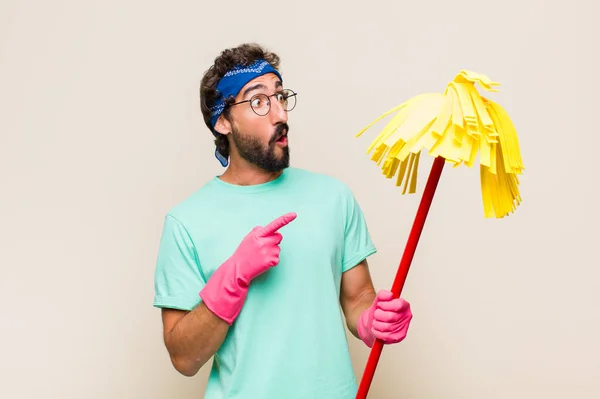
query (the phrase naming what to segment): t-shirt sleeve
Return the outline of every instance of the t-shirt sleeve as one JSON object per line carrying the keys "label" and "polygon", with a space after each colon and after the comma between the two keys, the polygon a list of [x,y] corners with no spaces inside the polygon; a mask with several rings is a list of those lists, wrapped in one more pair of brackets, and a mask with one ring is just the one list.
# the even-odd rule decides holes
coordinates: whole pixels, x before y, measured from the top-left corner
{"label": "t-shirt sleeve", "polygon": [[199,293],[205,283],[201,270],[194,244],[188,232],[182,224],[171,215],[166,215],[160,241],[155,274],[155,293],[153,305],[159,308],[172,308],[184,310],[192,310],[201,300]]}
{"label": "t-shirt sleeve", "polygon": [[342,200],[345,222],[342,273],[352,268],[368,257],[376,252],[376,248],[372,242],[366,221],[363,213],[352,192],[348,187],[344,186],[342,192]]}

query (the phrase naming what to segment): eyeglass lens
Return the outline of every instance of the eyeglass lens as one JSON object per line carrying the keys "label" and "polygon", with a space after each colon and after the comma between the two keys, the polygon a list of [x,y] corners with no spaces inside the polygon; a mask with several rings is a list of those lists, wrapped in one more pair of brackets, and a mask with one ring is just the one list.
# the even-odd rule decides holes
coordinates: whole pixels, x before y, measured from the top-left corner
{"label": "eyeglass lens", "polygon": [[296,103],[296,93],[288,89],[282,91],[275,94],[270,97],[264,94],[257,94],[251,99],[250,104],[254,112],[259,115],[264,116],[270,111],[271,101],[278,101],[285,111],[291,111],[295,107]]}

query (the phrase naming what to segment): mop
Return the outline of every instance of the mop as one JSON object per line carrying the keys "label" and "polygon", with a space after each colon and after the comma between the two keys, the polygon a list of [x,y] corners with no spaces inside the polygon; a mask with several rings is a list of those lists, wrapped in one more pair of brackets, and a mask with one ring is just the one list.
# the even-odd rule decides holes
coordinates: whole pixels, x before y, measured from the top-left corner
{"label": "mop", "polygon": [[[372,153],[371,159],[381,166],[383,174],[388,179],[396,177],[396,186],[402,186],[402,194],[412,194],[416,192],[417,173],[421,153],[424,148],[434,159],[412,227],[391,290],[396,299],[400,296],[443,169],[445,165],[474,167],[479,153],[479,168],[484,218],[502,218],[512,214],[521,203],[518,177],[524,169],[515,127],[504,108],[478,93],[475,84],[487,91],[496,93],[498,84],[488,77],[468,70],[461,70],[448,85],[444,93],[427,93],[416,96],[386,112],[368,125],[355,136],[358,137],[380,120],[395,112],[395,116],[389,121],[367,149],[367,154]],[[371,349],[357,393],[356,399],[366,399],[384,343],[377,339]]]}

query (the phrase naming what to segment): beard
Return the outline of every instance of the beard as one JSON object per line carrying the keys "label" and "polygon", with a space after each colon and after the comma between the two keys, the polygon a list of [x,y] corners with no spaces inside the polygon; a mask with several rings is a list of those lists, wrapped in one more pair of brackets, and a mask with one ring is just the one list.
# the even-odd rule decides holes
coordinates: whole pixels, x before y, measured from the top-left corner
{"label": "beard", "polygon": [[268,172],[277,172],[289,167],[289,144],[281,148],[283,153],[279,158],[276,154],[276,142],[285,131],[286,135],[289,130],[287,123],[282,123],[276,126],[275,131],[266,146],[256,138],[245,134],[232,127],[231,136],[240,156],[248,162],[255,165]]}

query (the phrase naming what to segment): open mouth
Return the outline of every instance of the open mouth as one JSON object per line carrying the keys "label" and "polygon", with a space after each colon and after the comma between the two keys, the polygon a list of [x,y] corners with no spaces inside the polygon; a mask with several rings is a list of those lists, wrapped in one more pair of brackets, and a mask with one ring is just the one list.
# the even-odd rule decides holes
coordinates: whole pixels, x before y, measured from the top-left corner
{"label": "open mouth", "polygon": [[281,136],[280,135],[276,141],[276,143],[283,144],[287,144],[287,132],[284,132]]}

